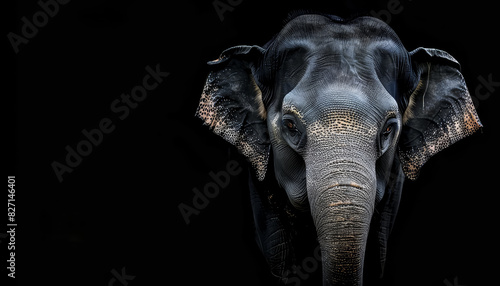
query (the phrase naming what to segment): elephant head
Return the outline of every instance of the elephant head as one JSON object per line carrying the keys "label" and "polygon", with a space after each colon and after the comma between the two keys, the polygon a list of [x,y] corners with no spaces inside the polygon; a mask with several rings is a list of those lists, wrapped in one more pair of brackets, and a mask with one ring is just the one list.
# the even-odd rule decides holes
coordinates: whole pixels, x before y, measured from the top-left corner
{"label": "elephant head", "polygon": [[[364,255],[370,228],[376,228],[383,263],[388,235],[394,219],[404,178],[416,179],[420,169],[430,157],[457,141],[475,132],[481,125],[456,60],[446,52],[435,49],[421,48],[408,52],[392,29],[381,21],[369,16],[346,20],[333,16],[314,14],[304,14],[291,19],[275,37],[264,46],[236,46],[223,51],[218,59],[209,63],[212,68],[202,94],[197,114],[213,131],[235,146],[248,159],[258,180],[263,180],[270,173],[285,191],[292,206],[299,210],[311,212],[321,251],[324,285],[362,285]],[[271,157],[273,161],[274,171],[266,170]],[[375,212],[379,219],[378,223],[371,223]]]}

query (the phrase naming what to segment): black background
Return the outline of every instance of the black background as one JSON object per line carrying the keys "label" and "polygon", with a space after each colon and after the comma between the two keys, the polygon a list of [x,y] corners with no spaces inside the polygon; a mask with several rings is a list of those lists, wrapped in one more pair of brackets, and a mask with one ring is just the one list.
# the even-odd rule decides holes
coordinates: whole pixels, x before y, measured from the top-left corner
{"label": "black background", "polygon": [[[193,188],[201,188],[212,180],[208,173],[224,170],[228,161],[235,159],[245,168],[241,158],[230,145],[211,133],[194,115],[208,69],[206,62],[217,58],[222,49],[241,44],[263,45],[280,29],[289,12],[298,9],[312,9],[345,17],[387,9],[387,1],[255,1],[245,0],[219,18],[211,1],[73,1],[61,6],[59,12],[26,44],[21,44],[16,55],[6,36],[7,59],[11,59],[14,72],[4,78],[11,91],[3,93],[8,117],[3,139],[11,143],[5,148],[9,175],[16,175],[16,216],[18,224],[16,235],[16,280],[19,285],[109,285],[122,285],[112,273],[113,269],[135,277],[127,285],[268,285],[269,277],[262,258],[253,241],[245,181],[246,171],[231,177],[230,184],[186,225],[178,209],[180,203],[192,204]],[[479,100],[478,111],[484,125],[482,131],[446,149],[428,162],[417,182],[406,182],[399,215],[390,242],[386,274],[380,285],[454,285],[455,277],[459,285],[490,285],[498,282],[497,188],[492,185],[498,170],[494,137],[498,130],[497,110],[500,87],[496,87],[489,98]],[[402,11],[393,15],[389,22],[409,51],[421,46],[447,50],[462,64],[462,70],[472,96],[481,82],[478,77],[500,81],[498,54],[498,18],[494,2],[400,0]],[[54,161],[64,163],[67,145],[75,148],[85,137],[80,132],[97,128],[102,118],[110,118],[116,127],[72,172],[64,174],[64,182],[59,182],[51,166]],[[111,102],[141,83],[148,65],[153,68],[158,64],[169,76],[122,121],[110,108]],[[18,1],[15,8],[6,11],[9,17],[7,31],[21,35],[22,17],[30,19],[40,8],[35,1]]]}

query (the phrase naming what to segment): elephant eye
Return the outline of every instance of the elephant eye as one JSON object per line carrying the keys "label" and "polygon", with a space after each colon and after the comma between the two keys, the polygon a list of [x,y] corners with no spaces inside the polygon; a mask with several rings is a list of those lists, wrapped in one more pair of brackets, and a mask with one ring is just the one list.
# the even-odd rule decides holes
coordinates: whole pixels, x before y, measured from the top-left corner
{"label": "elephant eye", "polygon": [[283,119],[283,124],[287,133],[292,137],[295,137],[300,133],[294,121],[290,119]]}
{"label": "elephant eye", "polygon": [[282,121],[282,127],[283,136],[286,142],[293,148],[297,150],[301,148],[305,143],[306,137],[304,131],[303,133],[304,128],[301,122],[296,122],[294,116],[288,114],[284,114]]}
{"label": "elephant eye", "polygon": [[284,120],[284,125],[291,131],[295,130],[296,132],[296,127],[295,123],[291,120],[287,119]]}
{"label": "elephant eye", "polygon": [[394,139],[398,131],[399,125],[398,120],[395,118],[389,118],[383,127],[380,132],[379,139],[379,145],[380,155],[384,154],[388,149],[395,141]]}
{"label": "elephant eye", "polygon": [[383,132],[384,137],[385,136],[389,136],[392,132],[394,128],[393,129],[393,124],[390,125],[389,124]]}

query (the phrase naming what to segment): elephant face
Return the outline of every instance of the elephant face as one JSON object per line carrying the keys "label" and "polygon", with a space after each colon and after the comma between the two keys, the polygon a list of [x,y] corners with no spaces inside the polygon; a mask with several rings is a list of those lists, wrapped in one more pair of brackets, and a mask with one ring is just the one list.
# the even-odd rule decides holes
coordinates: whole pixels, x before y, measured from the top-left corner
{"label": "elephant face", "polygon": [[[260,66],[269,67],[259,80],[267,86],[265,97],[270,101],[267,107],[267,125],[274,157],[274,163],[277,179],[286,190],[292,204],[298,209],[308,209],[311,197],[307,190],[316,189],[313,183],[365,186],[375,190],[376,174],[376,162],[384,156],[378,176],[379,182],[385,183],[390,170],[398,136],[402,126],[399,105],[405,105],[400,95],[407,91],[400,89],[412,84],[408,75],[408,54],[392,31],[376,20],[369,18],[360,18],[345,25],[332,25],[328,17],[308,17],[289,23],[268,47]],[[349,172],[359,172],[362,177],[355,179],[345,175]],[[322,175],[326,171],[329,175],[319,181],[316,175]],[[379,199],[383,196],[384,186],[380,186]]]}
{"label": "elephant face", "polygon": [[[214,68],[207,80],[197,113],[213,131],[237,147],[249,160],[259,180],[264,180],[271,152],[274,163],[274,177],[287,193],[290,203],[299,210],[310,211],[315,225],[322,253],[324,282],[328,285],[361,285],[364,254],[369,229],[376,227],[384,260],[387,237],[394,218],[404,175],[415,180],[422,165],[434,154],[477,130],[481,125],[460,72],[458,62],[447,53],[439,50],[421,48],[408,53],[393,30],[381,21],[366,16],[347,21],[334,16],[310,14],[295,17],[265,46],[237,46],[224,51],[218,59],[208,63]],[[377,207],[379,222],[374,226],[372,218]]]}

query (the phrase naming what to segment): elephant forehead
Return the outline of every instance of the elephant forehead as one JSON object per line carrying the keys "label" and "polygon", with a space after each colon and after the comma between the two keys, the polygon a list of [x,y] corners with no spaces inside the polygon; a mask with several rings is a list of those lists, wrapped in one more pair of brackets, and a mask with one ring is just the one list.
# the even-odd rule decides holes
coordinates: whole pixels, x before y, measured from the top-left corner
{"label": "elephant forehead", "polygon": [[328,140],[333,139],[341,135],[358,138],[372,139],[377,132],[379,126],[374,122],[367,118],[366,114],[350,109],[341,109],[331,108],[323,111],[321,116],[308,125],[308,138],[324,138]]}
{"label": "elephant forehead", "polygon": [[[342,134],[361,135],[369,137],[377,133],[379,123],[385,115],[385,107],[381,102],[385,99],[380,96],[375,97],[365,92],[361,89],[354,89],[349,86],[343,86],[332,84],[330,86],[319,89],[316,92],[307,94],[301,93],[302,100],[290,100],[284,103],[284,111],[293,113],[304,122],[308,130],[308,136],[329,136]],[[296,98],[300,96],[293,96]]]}
{"label": "elephant forehead", "polygon": [[317,98],[317,108],[312,112],[308,112],[304,115],[305,120],[309,122],[308,127],[308,138],[313,139],[313,138],[340,141],[340,135],[343,138],[349,138],[345,144],[354,144],[353,140],[373,141],[378,130],[380,120],[382,115],[374,102],[368,99],[364,94],[345,92],[336,93],[324,94]]}

